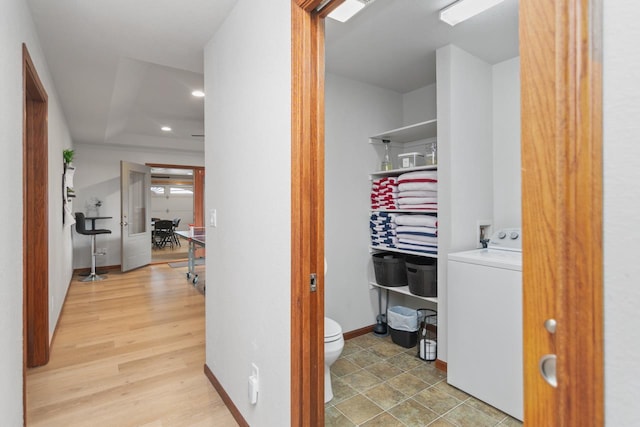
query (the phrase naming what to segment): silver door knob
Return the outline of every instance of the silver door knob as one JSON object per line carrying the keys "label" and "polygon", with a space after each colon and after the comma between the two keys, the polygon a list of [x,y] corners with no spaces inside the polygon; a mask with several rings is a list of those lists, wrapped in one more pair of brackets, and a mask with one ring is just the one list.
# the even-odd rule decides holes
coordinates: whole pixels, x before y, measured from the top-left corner
{"label": "silver door knob", "polygon": [[552,334],[555,334],[557,325],[557,321],[555,319],[551,318],[552,319],[547,319],[544,323],[544,325],[547,331]]}
{"label": "silver door knob", "polygon": [[550,385],[555,388],[558,386],[556,372],[556,362],[557,358],[555,354],[547,354],[542,357],[539,362],[539,369],[540,373],[545,381]]}
{"label": "silver door knob", "polygon": [[128,222],[121,222],[120,225],[123,226],[128,226]]}

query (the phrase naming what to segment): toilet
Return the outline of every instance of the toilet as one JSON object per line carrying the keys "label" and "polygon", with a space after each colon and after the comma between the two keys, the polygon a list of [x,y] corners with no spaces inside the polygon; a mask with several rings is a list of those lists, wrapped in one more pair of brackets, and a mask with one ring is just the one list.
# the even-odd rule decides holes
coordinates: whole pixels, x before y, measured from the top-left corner
{"label": "toilet", "polygon": [[329,318],[325,317],[324,322],[324,337],[325,367],[325,403],[329,402],[333,397],[330,370],[331,365],[338,359],[342,352],[344,347],[344,341],[341,326],[335,321]]}

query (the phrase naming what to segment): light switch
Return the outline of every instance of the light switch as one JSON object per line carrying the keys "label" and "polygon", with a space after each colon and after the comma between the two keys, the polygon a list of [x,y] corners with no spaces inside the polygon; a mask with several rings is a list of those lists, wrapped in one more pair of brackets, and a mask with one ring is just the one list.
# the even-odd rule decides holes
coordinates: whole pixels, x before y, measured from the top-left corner
{"label": "light switch", "polygon": [[210,226],[213,227],[217,227],[217,210],[215,209],[211,209],[210,212]]}

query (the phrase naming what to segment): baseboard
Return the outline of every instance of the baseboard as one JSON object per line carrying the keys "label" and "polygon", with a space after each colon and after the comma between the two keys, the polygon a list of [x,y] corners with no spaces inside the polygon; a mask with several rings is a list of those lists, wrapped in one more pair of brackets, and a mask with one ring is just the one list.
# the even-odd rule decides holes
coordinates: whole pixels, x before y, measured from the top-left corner
{"label": "baseboard", "polygon": [[67,299],[72,280],[71,280],[68,285],[66,290],[64,299],[57,317],[56,324],[50,340],[49,347],[51,349],[53,345],[56,334],[58,330],[59,322],[66,304]]}
{"label": "baseboard", "polygon": [[343,336],[344,340],[348,340],[372,332],[375,325],[371,325],[356,330],[347,332],[343,334]]}
{"label": "baseboard", "polygon": [[236,422],[242,427],[249,427],[249,425],[222,386],[213,373],[208,367],[206,363],[204,365],[204,372],[207,377],[214,388],[216,390],[231,413]]}
{"label": "baseboard", "polygon": [[[121,265],[112,265],[108,266],[96,266],[96,271],[101,270],[101,271],[105,270],[109,271],[114,270],[121,270]],[[89,273],[91,270],[90,266],[86,268],[80,268],[74,269],[73,274],[75,275],[83,273]]]}
{"label": "baseboard", "polygon": [[439,359],[438,358],[435,362],[435,367],[440,370],[446,373],[447,371],[447,362],[445,362]]}

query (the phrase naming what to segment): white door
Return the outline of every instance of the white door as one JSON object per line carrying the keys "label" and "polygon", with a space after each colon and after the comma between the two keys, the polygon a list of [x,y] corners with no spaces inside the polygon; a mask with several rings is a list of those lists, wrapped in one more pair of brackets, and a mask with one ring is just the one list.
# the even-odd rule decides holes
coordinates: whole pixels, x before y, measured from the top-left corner
{"label": "white door", "polygon": [[121,270],[125,272],[149,264],[151,260],[151,231],[150,208],[150,167],[142,165],[121,161]]}

